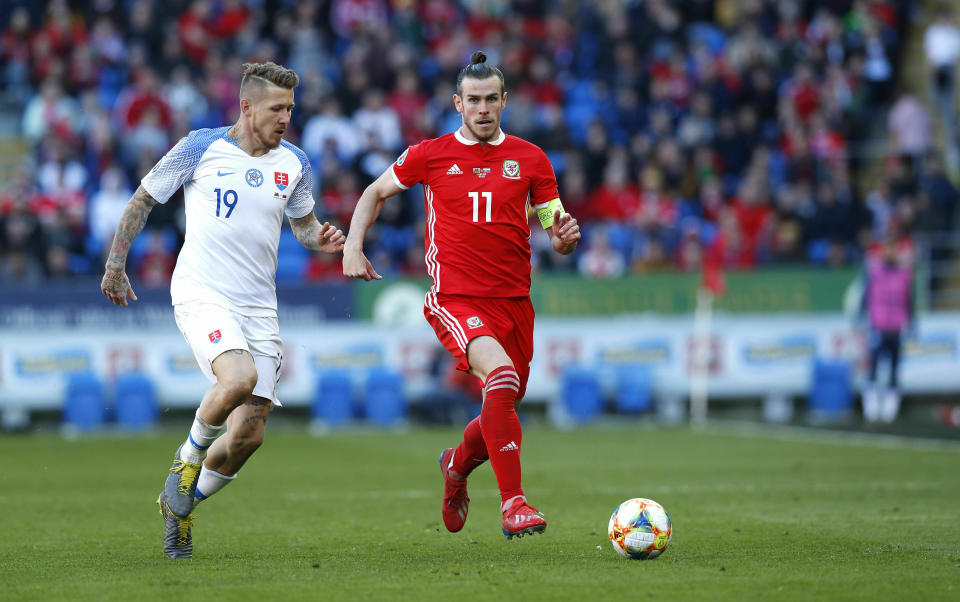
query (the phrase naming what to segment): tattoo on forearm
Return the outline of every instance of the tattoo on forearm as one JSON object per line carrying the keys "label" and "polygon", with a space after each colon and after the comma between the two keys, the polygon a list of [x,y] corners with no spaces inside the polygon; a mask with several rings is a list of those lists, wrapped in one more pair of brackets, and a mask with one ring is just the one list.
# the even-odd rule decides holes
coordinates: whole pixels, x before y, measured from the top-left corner
{"label": "tattoo on forearm", "polygon": [[312,250],[317,251],[322,250],[318,242],[318,237],[321,230],[321,224],[315,219],[308,219],[299,219],[291,220],[291,227],[298,241],[306,247]]}
{"label": "tattoo on forearm", "polygon": [[107,260],[106,267],[108,272],[122,272],[125,267],[126,261],[132,242],[143,229],[147,221],[148,215],[157,202],[140,186],[125,208],[116,230],[110,254]]}

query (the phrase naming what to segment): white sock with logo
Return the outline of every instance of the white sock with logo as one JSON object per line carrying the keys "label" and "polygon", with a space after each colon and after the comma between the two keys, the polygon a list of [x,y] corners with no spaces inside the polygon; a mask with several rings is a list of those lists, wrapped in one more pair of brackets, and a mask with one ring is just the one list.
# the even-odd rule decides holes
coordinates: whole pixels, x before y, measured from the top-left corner
{"label": "white sock with logo", "polygon": [[195,507],[202,501],[210,497],[222,489],[233,481],[237,475],[224,475],[203,465],[199,478],[195,493],[193,506]]}
{"label": "white sock with logo", "polygon": [[226,425],[212,426],[196,415],[187,439],[181,447],[179,452],[180,458],[183,461],[195,464],[202,464],[202,463],[212,442],[223,433]]}

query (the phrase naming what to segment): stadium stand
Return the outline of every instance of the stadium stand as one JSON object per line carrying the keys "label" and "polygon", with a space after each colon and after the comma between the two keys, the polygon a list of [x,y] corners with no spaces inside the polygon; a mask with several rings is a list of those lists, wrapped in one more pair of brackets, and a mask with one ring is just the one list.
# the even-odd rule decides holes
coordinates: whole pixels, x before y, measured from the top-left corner
{"label": "stadium stand", "polygon": [[[924,119],[928,108],[914,96],[895,93],[913,2],[887,0],[820,2],[814,0],[572,3],[519,0],[489,4],[439,1],[412,3],[363,0],[248,2],[185,1],[85,2],[53,1],[45,3],[5,2],[0,14],[1,167],[9,182],[0,193],[0,282],[20,283],[98,274],[120,202],[166,149],[189,130],[233,121],[239,68],[245,60],[275,60],[296,69],[302,77],[290,140],[306,149],[314,165],[318,214],[345,226],[360,189],[408,144],[456,128],[449,83],[472,50],[482,47],[504,70],[510,95],[503,128],[540,144],[554,161],[566,206],[584,223],[587,236],[578,271],[594,278],[654,270],[697,271],[705,255],[717,254],[728,269],[799,263],[829,266],[855,265],[875,234],[895,227],[906,237],[911,230],[945,230],[952,224],[957,191],[927,177],[922,158],[931,148],[931,138],[902,125]],[[423,228],[422,197],[414,189],[390,205],[369,240],[369,253],[382,273],[421,273],[423,256],[417,232]],[[337,280],[339,271],[297,258],[283,265],[284,279]],[[152,213],[148,229],[174,231],[182,241],[181,195]],[[168,277],[172,250],[163,256],[140,256],[132,269],[160,285]],[[579,267],[544,253],[545,238],[534,237],[535,259],[543,270],[570,271]],[[889,134],[895,139],[889,152],[875,153],[872,142]]]}

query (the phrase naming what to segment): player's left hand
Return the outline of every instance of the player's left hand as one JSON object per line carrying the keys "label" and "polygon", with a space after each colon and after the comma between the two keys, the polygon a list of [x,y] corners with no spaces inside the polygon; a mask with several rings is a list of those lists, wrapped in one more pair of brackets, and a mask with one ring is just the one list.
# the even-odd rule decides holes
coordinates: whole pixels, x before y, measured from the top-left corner
{"label": "player's left hand", "polygon": [[581,238],[579,226],[576,219],[570,214],[557,209],[554,213],[551,242],[553,249],[560,254],[567,254],[573,251]]}
{"label": "player's left hand", "polygon": [[324,222],[317,237],[317,242],[321,251],[328,253],[337,253],[343,250],[346,237],[344,233],[339,229],[332,225],[328,222]]}

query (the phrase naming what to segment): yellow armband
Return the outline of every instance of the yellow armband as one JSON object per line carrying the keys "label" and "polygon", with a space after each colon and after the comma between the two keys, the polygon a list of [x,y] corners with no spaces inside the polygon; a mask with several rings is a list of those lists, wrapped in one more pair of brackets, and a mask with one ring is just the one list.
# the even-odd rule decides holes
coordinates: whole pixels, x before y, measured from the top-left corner
{"label": "yellow armband", "polygon": [[543,228],[547,229],[551,228],[553,224],[555,211],[558,210],[562,213],[564,213],[564,209],[559,198],[555,198],[549,202],[547,206],[536,210],[538,218]]}

